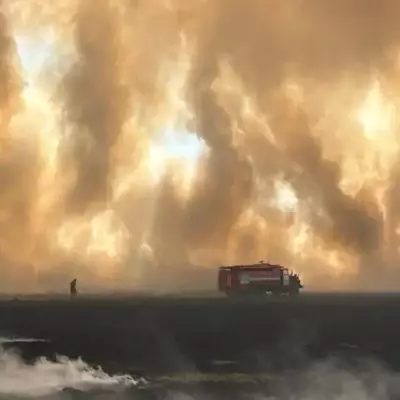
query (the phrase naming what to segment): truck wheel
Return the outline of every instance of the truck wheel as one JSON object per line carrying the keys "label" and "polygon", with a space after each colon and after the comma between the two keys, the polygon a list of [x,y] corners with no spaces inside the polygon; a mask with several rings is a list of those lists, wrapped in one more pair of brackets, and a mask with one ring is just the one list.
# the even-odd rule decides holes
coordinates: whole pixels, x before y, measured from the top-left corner
{"label": "truck wheel", "polygon": [[299,290],[298,286],[291,288],[289,292],[289,294],[291,297],[299,295]]}

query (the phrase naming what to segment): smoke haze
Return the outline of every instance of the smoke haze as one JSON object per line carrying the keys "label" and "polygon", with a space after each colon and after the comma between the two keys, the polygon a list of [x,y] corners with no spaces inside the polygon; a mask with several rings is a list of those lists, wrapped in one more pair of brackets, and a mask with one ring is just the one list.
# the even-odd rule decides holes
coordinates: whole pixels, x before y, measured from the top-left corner
{"label": "smoke haze", "polygon": [[[397,20],[400,10],[399,1],[331,0],[322,1],[200,0],[98,0],[54,1],[41,8],[35,1],[9,0],[0,7],[0,291],[63,291],[71,277],[76,277],[87,290],[150,290],[215,289],[217,266],[230,263],[252,263],[262,259],[297,269],[307,287],[332,290],[398,289],[400,215],[396,208],[400,195],[399,121],[395,111],[400,104],[400,31]],[[179,158],[171,148],[171,137],[178,143],[191,142]]]}

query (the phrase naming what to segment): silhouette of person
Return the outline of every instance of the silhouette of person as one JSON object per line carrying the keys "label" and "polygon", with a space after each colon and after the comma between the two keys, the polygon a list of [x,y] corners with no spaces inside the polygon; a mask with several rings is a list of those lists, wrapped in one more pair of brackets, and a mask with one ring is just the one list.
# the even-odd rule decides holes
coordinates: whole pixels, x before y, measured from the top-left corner
{"label": "silhouette of person", "polygon": [[70,294],[71,298],[73,298],[77,296],[77,289],[76,287],[77,281],[78,280],[74,279],[70,282]]}

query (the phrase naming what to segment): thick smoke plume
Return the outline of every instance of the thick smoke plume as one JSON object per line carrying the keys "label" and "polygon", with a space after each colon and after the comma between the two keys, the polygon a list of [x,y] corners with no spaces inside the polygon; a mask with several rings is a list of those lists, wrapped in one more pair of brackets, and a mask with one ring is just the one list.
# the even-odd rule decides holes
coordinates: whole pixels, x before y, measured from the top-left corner
{"label": "thick smoke plume", "polygon": [[119,22],[115,11],[107,1],[80,2],[75,19],[76,23],[75,40],[78,56],[77,62],[73,64],[63,83],[65,87],[65,102],[66,118],[74,128],[71,140],[72,153],[68,162],[74,164],[77,172],[76,180],[68,200],[78,212],[84,212],[94,203],[99,202],[103,205],[110,200],[110,189],[113,176],[112,160],[114,149],[127,115],[128,90],[120,81],[122,56],[120,50]]}
{"label": "thick smoke plume", "polygon": [[[264,259],[299,270],[307,286],[319,289],[397,289],[400,216],[397,207],[400,191],[398,119],[396,109],[400,104],[400,31],[396,17],[400,11],[399,1],[331,0],[287,1],[185,0],[98,0],[54,1],[45,8],[23,0],[9,0],[0,7],[0,290],[5,291],[63,291],[71,277],[78,277],[83,290],[158,290],[215,289],[217,266],[227,263],[252,263]],[[183,160],[174,153],[189,140]]]}

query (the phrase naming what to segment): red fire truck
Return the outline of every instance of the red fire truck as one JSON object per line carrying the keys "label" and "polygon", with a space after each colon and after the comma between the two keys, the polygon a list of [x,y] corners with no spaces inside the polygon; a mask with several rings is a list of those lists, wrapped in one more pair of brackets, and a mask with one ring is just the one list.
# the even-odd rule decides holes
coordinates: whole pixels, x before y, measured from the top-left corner
{"label": "red fire truck", "polygon": [[279,295],[286,294],[292,296],[298,295],[300,290],[303,286],[298,275],[289,272],[289,270],[279,265],[274,265],[261,261],[259,264],[247,265],[222,266],[219,268],[218,285],[219,290],[229,296],[245,295],[250,294],[266,294],[270,293],[274,295]]}

